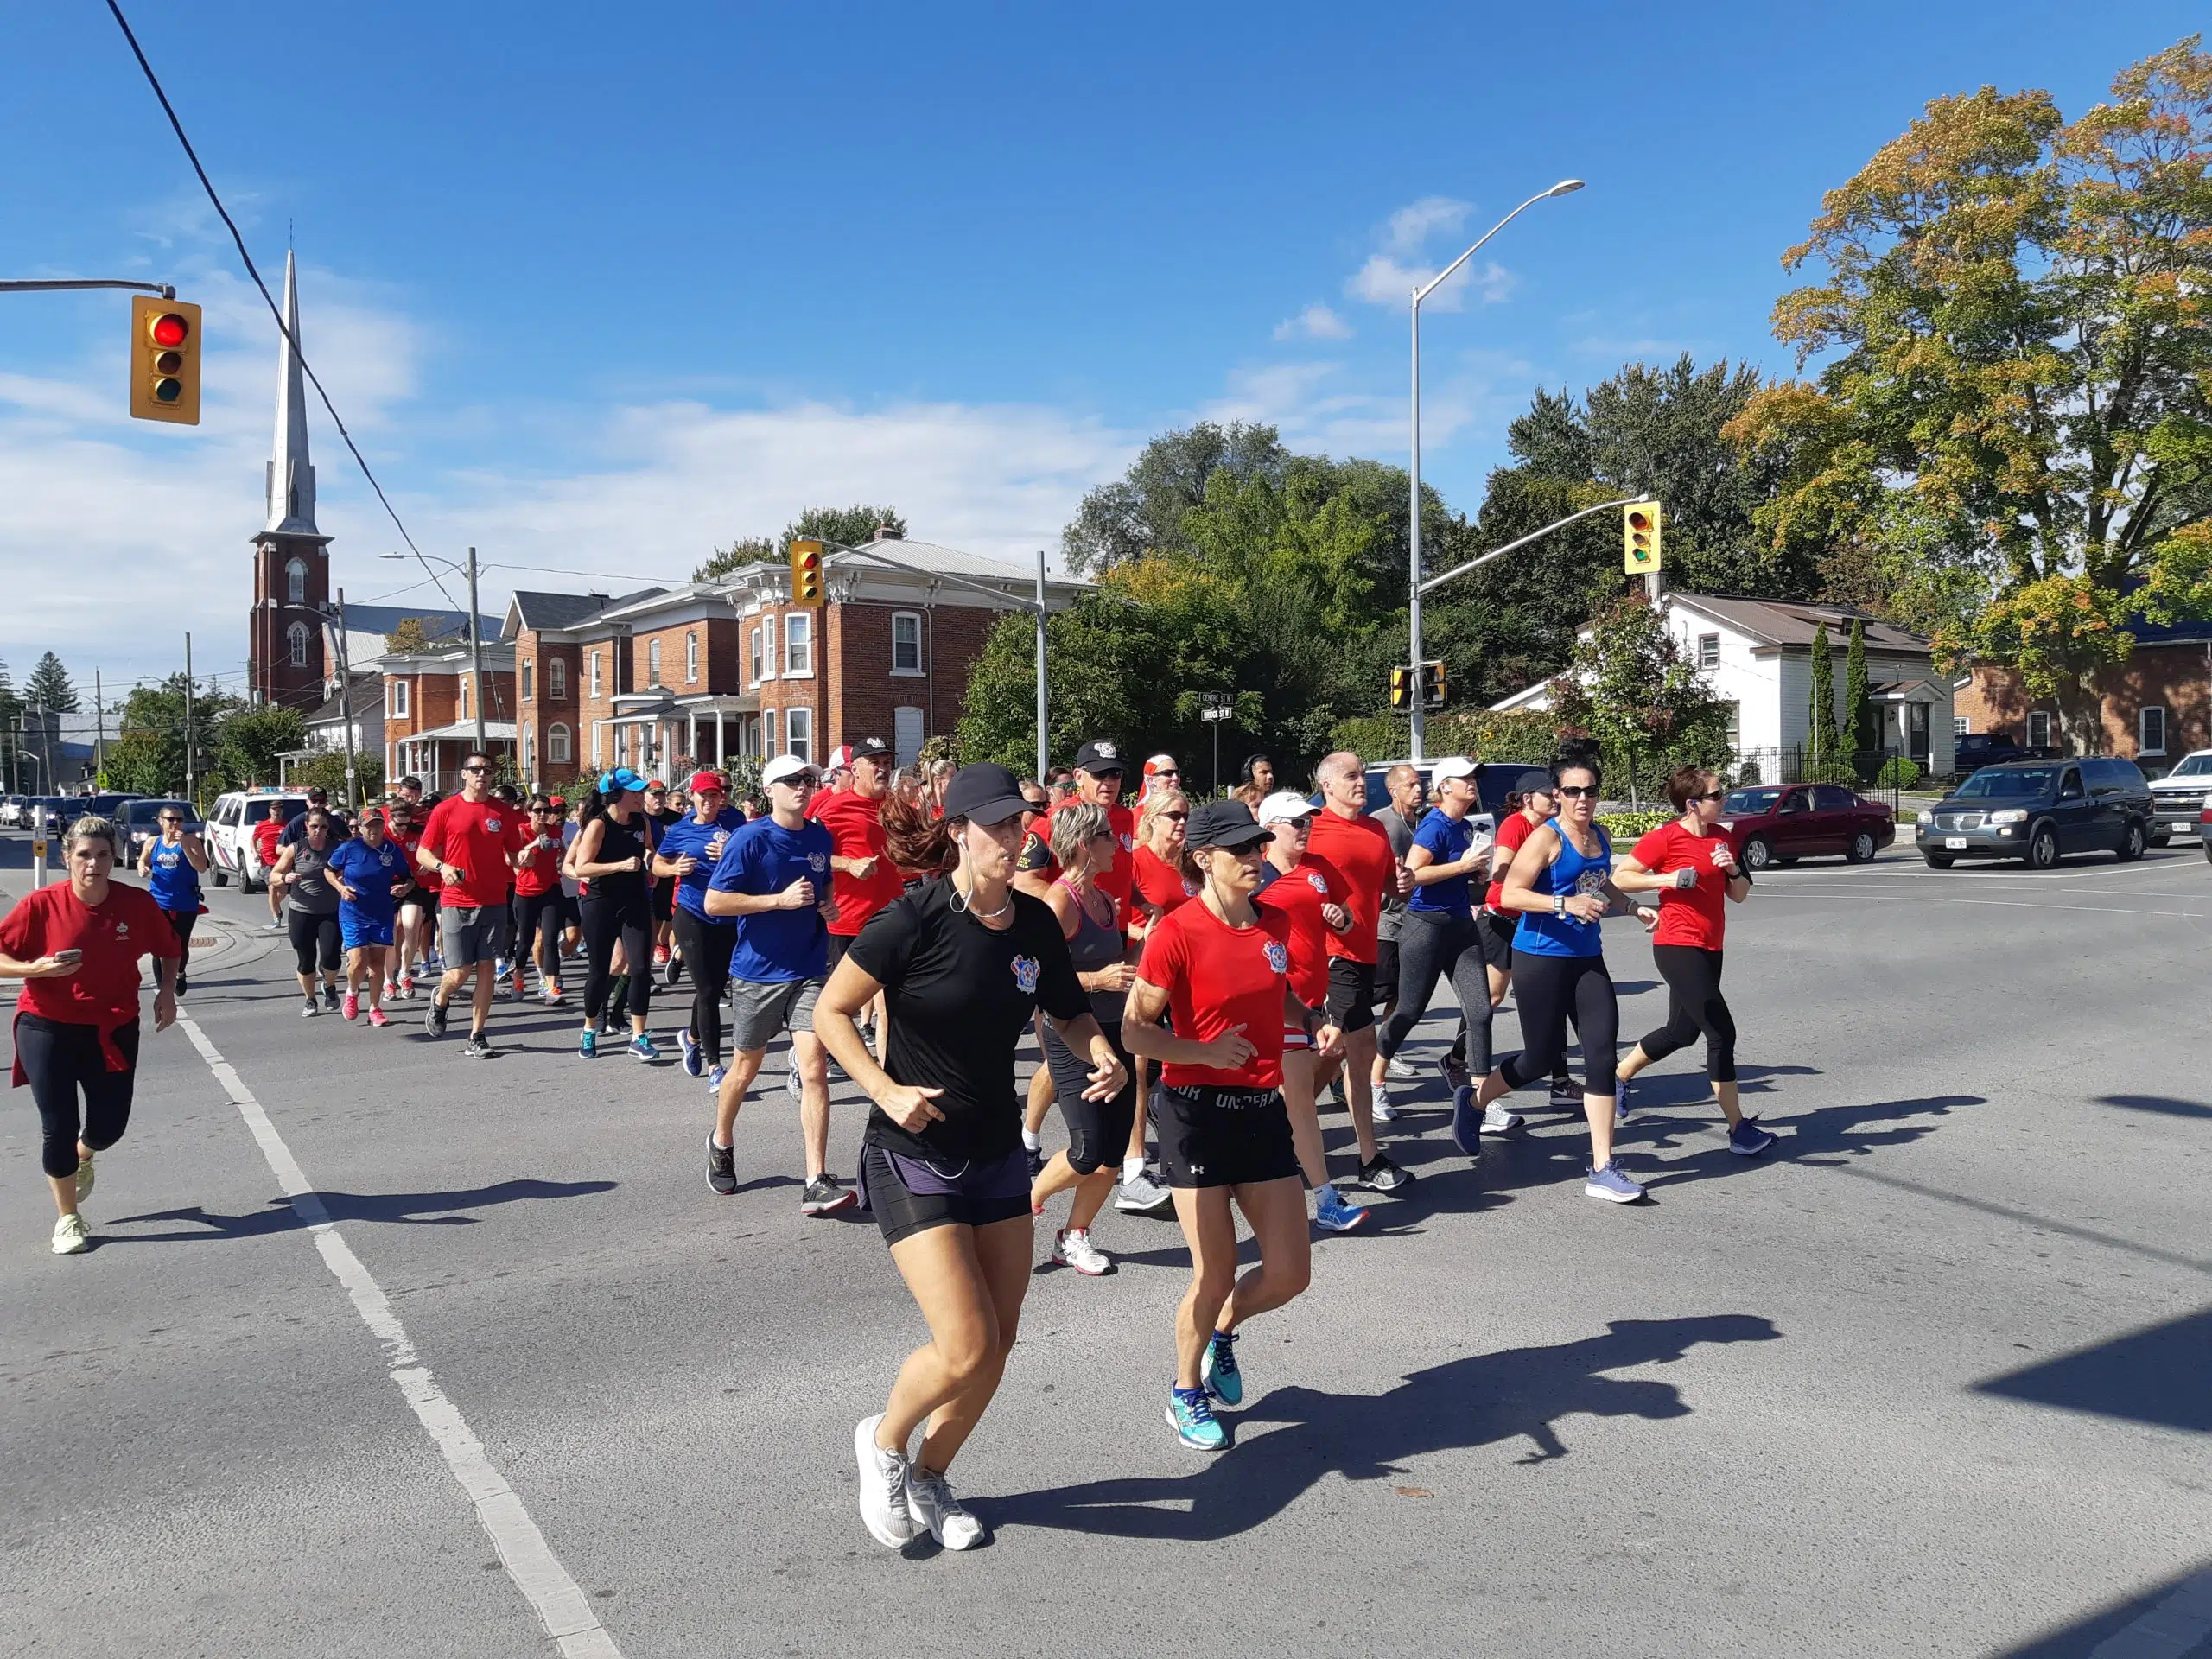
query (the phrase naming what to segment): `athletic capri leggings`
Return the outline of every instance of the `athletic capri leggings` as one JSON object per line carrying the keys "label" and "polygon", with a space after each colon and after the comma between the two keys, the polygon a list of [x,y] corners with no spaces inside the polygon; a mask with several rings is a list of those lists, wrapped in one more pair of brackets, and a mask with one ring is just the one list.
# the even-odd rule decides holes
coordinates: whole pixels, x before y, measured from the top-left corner
{"label": "athletic capri leggings", "polygon": [[685,972],[693,987],[692,1011],[687,1029],[701,1048],[703,1065],[710,1069],[722,1065],[722,1033],[720,1011],[736,939],[736,920],[704,918],[680,904],[676,906],[672,918],[674,937]]}
{"label": "athletic capri leggings", "polygon": [[288,916],[288,936],[295,952],[296,972],[313,976],[319,970],[326,976],[339,973],[343,957],[341,930],[337,914],[318,915],[295,910]]}
{"label": "athletic capri leggings", "polygon": [[560,948],[563,923],[562,896],[557,887],[543,893],[518,893],[513,900],[517,923],[513,947],[518,970],[524,961],[538,962],[543,978],[558,981],[562,959]]}
{"label": "athletic capri leggings", "polygon": [[1722,951],[1688,945],[1655,945],[1655,961],[1671,993],[1669,1021],[1643,1037],[1640,1045],[1648,1059],[1657,1061],[1687,1046],[1700,1032],[1706,1039],[1707,1076],[1716,1084],[1737,1081],[1735,1056],[1736,1030],[1730,1010],[1721,993]]}
{"label": "athletic capri leggings", "polygon": [[587,962],[583,1008],[587,1020],[596,1022],[605,1007],[612,976],[611,964],[616,941],[621,941],[627,966],[627,1014],[641,1020],[648,1015],[652,977],[651,936],[652,925],[646,896],[640,892],[634,900],[610,899],[588,894],[582,899],[582,914]]}
{"label": "athletic capri leggings", "polygon": [[115,1144],[124,1134],[132,1104],[141,1027],[136,1020],[113,1031],[113,1042],[127,1064],[122,1071],[108,1071],[96,1026],[54,1021],[33,1014],[20,1014],[15,1027],[16,1053],[24,1067],[41,1122],[43,1172],[50,1177],[68,1178],[79,1170],[79,1141],[98,1153]]}
{"label": "athletic capri leggings", "polygon": [[1602,955],[1563,957],[1516,951],[1513,976],[1525,1047],[1505,1061],[1500,1071],[1510,1090],[1552,1076],[1563,1054],[1567,1019],[1572,1013],[1578,1025],[1585,1069],[1585,1093],[1611,1097],[1615,1094],[1618,1018],[1616,994]]}
{"label": "athletic capri leggings", "polygon": [[1448,978],[1462,1014],[1465,1060],[1471,1073],[1485,1076],[1491,1068],[1491,1010],[1485,962],[1478,926],[1472,916],[1409,909],[1402,915],[1398,944],[1398,997],[1395,1011],[1383,1027],[1377,1044],[1385,1059],[1395,1055],[1426,1010],[1440,978]]}
{"label": "athletic capri leggings", "polygon": [[188,973],[192,937],[197,923],[198,912],[194,911],[164,909],[163,913],[168,918],[178,939],[179,951],[176,970],[177,978],[182,980]]}
{"label": "athletic capri leggings", "polygon": [[1109,1101],[1099,1102],[1084,1098],[1084,1090],[1090,1086],[1090,1061],[1069,1048],[1048,1017],[1044,1025],[1044,1052],[1056,1092],[1057,1103],[1069,1135],[1068,1162],[1077,1174],[1088,1176],[1103,1167],[1118,1166],[1127,1152],[1136,1117],[1135,1066],[1122,1045],[1120,1022],[1100,1023],[1125,1071],[1122,1088]]}

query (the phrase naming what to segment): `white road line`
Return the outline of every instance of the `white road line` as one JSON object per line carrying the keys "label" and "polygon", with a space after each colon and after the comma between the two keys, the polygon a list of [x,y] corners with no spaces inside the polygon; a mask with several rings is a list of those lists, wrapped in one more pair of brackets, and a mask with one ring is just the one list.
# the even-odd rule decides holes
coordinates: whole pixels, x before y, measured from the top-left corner
{"label": "white road line", "polygon": [[2092,1649],[2088,1659],[2177,1659],[2196,1650],[2212,1632],[2212,1570],[2194,1575],[2159,1605]]}
{"label": "white road line", "polygon": [[2182,911],[2069,905],[2012,900],[1933,897],[1916,898],[1879,893],[1859,894],[1839,891],[1835,892],[1769,892],[1769,899],[1853,899],[1863,902],[1896,902],[1913,904],[1967,905],[2036,908],[2089,913],[2106,913],[2176,918],[2202,918],[2202,913]]}
{"label": "white road line", "polygon": [[328,1211],[251,1090],[190,1016],[180,1014],[178,1020],[218,1082],[227,1090],[276,1178],[314,1238],[316,1247],[372,1333],[384,1344],[389,1373],[471,1501],[510,1578],[528,1600],[567,1659],[621,1659],[620,1650],[596,1618],[588,1598],[552,1552],[520,1499],[491,1463],[481,1443],[435,1381],[379,1285],[340,1235]]}

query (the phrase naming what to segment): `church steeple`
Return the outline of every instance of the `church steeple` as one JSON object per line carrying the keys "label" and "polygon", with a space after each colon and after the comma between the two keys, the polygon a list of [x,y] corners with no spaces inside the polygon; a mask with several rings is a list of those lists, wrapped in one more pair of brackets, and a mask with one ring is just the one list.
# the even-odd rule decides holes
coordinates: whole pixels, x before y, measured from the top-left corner
{"label": "church steeple", "polygon": [[273,449],[267,478],[267,531],[317,536],[315,510],[315,476],[309,456],[302,361],[294,345],[301,338],[294,255],[288,248],[284,289],[284,313],[290,340],[282,340]]}

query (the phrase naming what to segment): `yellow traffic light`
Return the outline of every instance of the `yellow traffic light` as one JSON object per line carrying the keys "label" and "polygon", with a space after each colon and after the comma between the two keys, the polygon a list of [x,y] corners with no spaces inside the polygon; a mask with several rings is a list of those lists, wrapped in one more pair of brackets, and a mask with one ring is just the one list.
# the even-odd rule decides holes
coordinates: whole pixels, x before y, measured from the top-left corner
{"label": "yellow traffic light", "polygon": [[791,576],[791,602],[796,605],[819,607],[823,603],[823,544],[819,539],[795,538],[791,544],[789,554]]}
{"label": "yellow traffic light", "polygon": [[1423,708],[1428,709],[1442,709],[1446,702],[1446,684],[1444,663],[1439,660],[1421,664],[1419,672],[1420,690]]}
{"label": "yellow traffic light", "polygon": [[137,418],[185,424],[199,424],[200,392],[201,309],[197,304],[147,296],[132,296],[130,415]]}
{"label": "yellow traffic light", "polygon": [[1414,691],[1414,674],[1411,669],[1404,667],[1394,667],[1390,672],[1389,699],[1392,709],[1407,709],[1411,707]]}
{"label": "yellow traffic light", "polygon": [[1630,575],[1646,575],[1658,571],[1662,568],[1662,516],[1661,504],[1655,500],[1644,500],[1630,504],[1624,509],[1624,570]]}

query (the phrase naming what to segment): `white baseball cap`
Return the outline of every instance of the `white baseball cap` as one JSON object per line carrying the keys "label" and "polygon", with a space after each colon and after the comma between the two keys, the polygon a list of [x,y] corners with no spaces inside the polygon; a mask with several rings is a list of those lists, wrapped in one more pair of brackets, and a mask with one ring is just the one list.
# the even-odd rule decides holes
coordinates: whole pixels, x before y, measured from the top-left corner
{"label": "white baseball cap", "polygon": [[763,785],[774,784],[797,776],[817,773],[817,770],[812,764],[795,755],[783,754],[770,761],[762,772]]}
{"label": "white baseball cap", "polygon": [[1309,800],[1293,791],[1281,791],[1269,795],[1262,800],[1257,816],[1259,824],[1270,827],[1280,823],[1293,822],[1312,816],[1316,809]]}
{"label": "white baseball cap", "polygon": [[1477,764],[1472,760],[1464,757],[1451,757],[1440,761],[1433,767],[1431,779],[1432,785],[1440,785],[1443,782],[1453,779],[1471,779],[1477,774]]}

